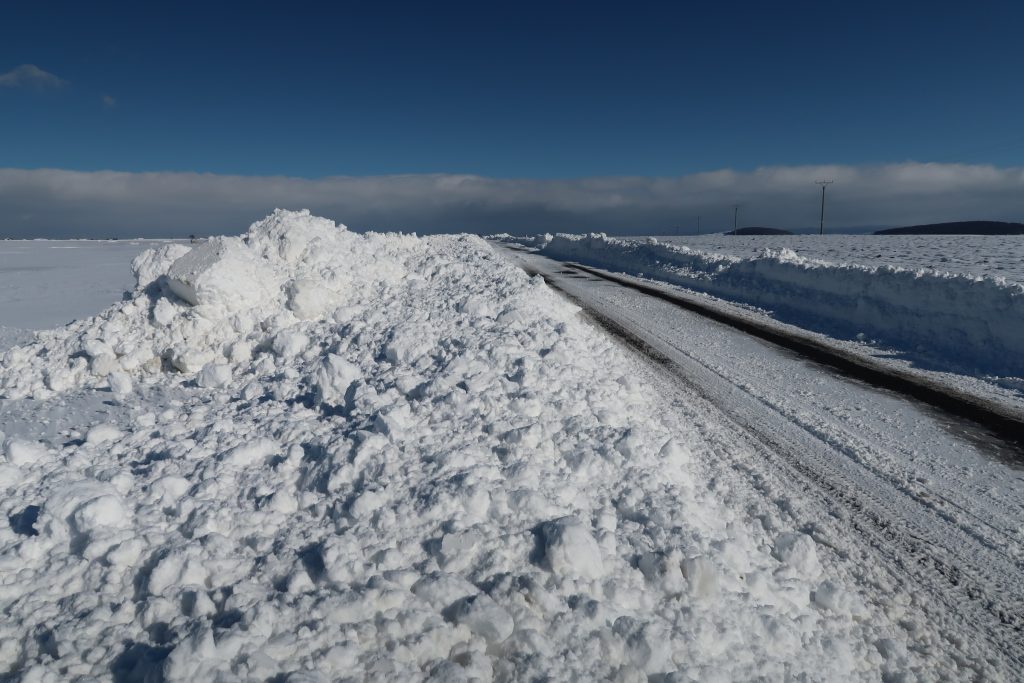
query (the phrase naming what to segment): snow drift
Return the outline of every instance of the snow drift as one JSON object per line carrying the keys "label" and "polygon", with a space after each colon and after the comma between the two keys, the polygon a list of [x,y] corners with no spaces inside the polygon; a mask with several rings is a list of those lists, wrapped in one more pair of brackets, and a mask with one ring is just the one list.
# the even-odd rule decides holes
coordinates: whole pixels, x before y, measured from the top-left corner
{"label": "snow drift", "polygon": [[841,337],[867,337],[947,367],[971,373],[1024,376],[1024,285],[1000,279],[884,266],[870,267],[804,259],[787,249],[767,250],[757,258],[745,258],[695,251],[684,246],[659,243],[653,239],[643,242],[617,240],[598,233],[587,236],[556,235],[541,252],[550,257],[668,282],[719,297],[768,309],[782,320]]}
{"label": "snow drift", "polygon": [[[577,318],[573,307],[505,261],[478,238],[356,234],[310,214],[278,211],[238,238],[219,238],[197,246],[169,245],[141,254],[133,264],[140,285],[130,297],[96,317],[39,335],[37,342],[7,351],[0,362],[0,393],[7,418],[51,404],[65,423],[54,438],[0,433],[0,607],[0,674],[31,680],[550,680],[745,679],[877,679],[882,672],[914,676],[944,651],[926,628],[900,627],[836,578],[812,538],[727,505],[692,458],[698,437],[665,427],[655,401],[634,381],[635,368],[612,342]],[[103,419],[73,407],[95,395],[111,406]]]}

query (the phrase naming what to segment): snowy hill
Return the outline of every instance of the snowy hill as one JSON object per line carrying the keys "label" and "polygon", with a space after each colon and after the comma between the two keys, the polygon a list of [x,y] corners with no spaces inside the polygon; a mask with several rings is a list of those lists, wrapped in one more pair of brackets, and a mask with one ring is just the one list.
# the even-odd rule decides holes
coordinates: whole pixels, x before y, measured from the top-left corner
{"label": "snowy hill", "polygon": [[1024,235],[1024,224],[1020,223],[993,221],[961,221],[954,222],[919,225],[875,231],[875,235]]}

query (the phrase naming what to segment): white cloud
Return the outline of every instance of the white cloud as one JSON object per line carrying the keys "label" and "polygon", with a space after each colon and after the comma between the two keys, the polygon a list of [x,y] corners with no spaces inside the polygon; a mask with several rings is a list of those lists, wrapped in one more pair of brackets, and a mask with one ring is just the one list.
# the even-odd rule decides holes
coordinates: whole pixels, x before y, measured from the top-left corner
{"label": "white cloud", "polygon": [[0,87],[29,87],[40,89],[61,88],[69,83],[65,80],[32,64],[22,64],[9,71],[0,75]]}
{"label": "white cloud", "polygon": [[357,229],[400,230],[424,232],[479,232],[604,231],[623,234],[666,233],[681,225],[686,232],[694,227],[699,213],[704,231],[731,229],[733,204],[741,203],[740,224],[792,228],[817,226],[820,192],[815,179],[835,178],[829,190],[826,226],[892,226],[967,219],[1024,220],[1024,169],[979,165],[908,163],[869,166],[764,167],[751,172],[721,170],[672,178],[614,177],[561,180],[496,179],[470,175],[426,174],[308,179],[273,176],[235,176],[189,173],[138,173],[0,169],[0,235],[15,236],[179,236],[194,233],[237,233],[276,207],[307,208]]}

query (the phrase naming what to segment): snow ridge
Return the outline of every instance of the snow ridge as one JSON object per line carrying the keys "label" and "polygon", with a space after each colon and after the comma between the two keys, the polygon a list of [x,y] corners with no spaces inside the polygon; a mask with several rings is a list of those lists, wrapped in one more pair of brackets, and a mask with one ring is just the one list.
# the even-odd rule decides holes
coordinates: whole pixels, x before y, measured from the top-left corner
{"label": "snow ridge", "polygon": [[659,280],[769,310],[783,320],[844,338],[869,338],[936,363],[973,374],[1024,376],[1024,285],[995,278],[884,266],[872,267],[804,259],[787,249],[767,250],[759,257],[746,258],[696,251],[684,246],[665,244],[653,239],[643,242],[618,240],[599,233],[586,236],[559,234],[541,250],[545,256]]}

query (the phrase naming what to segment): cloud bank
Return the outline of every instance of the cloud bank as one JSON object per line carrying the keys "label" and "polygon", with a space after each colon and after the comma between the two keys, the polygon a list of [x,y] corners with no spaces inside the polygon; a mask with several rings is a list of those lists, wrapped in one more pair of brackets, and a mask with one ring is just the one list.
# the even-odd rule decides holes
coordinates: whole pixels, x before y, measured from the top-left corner
{"label": "cloud bank", "polygon": [[497,179],[470,175],[435,174],[321,178],[261,177],[168,172],[142,173],[0,169],[0,236],[24,238],[41,237],[177,236],[242,232],[251,222],[278,208],[306,208],[357,229],[528,234],[546,231],[603,231],[613,234],[671,234],[679,227],[684,234],[693,231],[699,214],[704,232],[731,229],[734,204],[740,204],[740,224],[801,229],[817,225],[820,195],[815,179],[834,178],[828,193],[825,229],[858,226],[892,226],[969,219],[1024,221],[1024,169],[979,165],[908,163],[872,166],[823,166],[767,167],[748,172],[721,170],[671,178],[615,177],[556,180]]}
{"label": "cloud bank", "polygon": [[9,71],[0,75],[0,87],[31,87],[37,89],[50,89],[63,87],[69,82],[32,64],[22,64]]}

